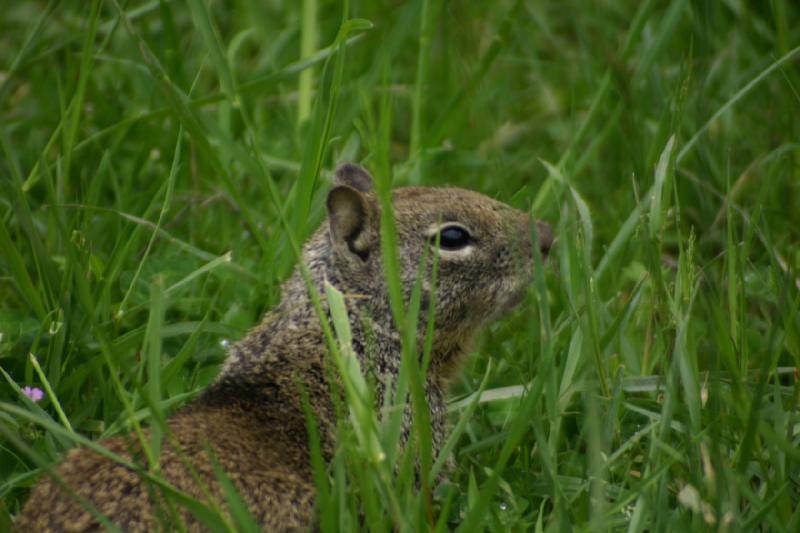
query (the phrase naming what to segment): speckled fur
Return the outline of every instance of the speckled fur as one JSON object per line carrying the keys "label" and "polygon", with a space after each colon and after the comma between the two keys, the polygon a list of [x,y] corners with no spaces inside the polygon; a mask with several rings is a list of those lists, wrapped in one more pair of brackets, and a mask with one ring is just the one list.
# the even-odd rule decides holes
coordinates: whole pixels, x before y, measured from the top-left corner
{"label": "speckled fur", "polygon": [[[329,458],[335,446],[335,420],[328,383],[327,353],[319,322],[300,274],[296,272],[284,285],[282,301],[242,340],[232,347],[219,378],[199,397],[167,420],[168,430],[160,456],[161,474],[174,486],[198,499],[215,502],[225,510],[225,497],[214,471],[209,449],[265,531],[309,530],[314,521],[314,490],[302,404],[297,387],[298,379],[306,388],[320,427],[324,452]],[[427,381],[434,445],[437,455],[446,435],[445,391],[478,329],[520,302],[532,270],[529,216],[480,194],[458,188],[404,188],[392,193],[405,297],[409,297],[423,253],[441,223],[456,222],[468,229],[475,240],[468,253],[441,253],[436,300],[434,347]],[[329,218],[304,247],[303,259],[319,292],[326,279],[346,295],[356,351],[366,369],[376,378],[378,403],[399,367],[400,341],[393,324],[381,264],[378,204],[369,174],[359,166],[346,164],[338,169],[335,186],[328,197]],[[71,450],[56,471],[72,489],[127,532],[174,528],[174,511],[167,510],[157,488],[142,481],[136,472],[84,448]],[[36,487],[14,527],[19,531],[91,531],[103,529],[87,511],[47,476]],[[132,436],[123,436],[103,442],[107,448],[142,465],[145,461]],[[535,223],[544,255],[553,240],[548,225]],[[183,509],[177,512],[190,531],[203,530],[203,525]],[[424,282],[423,301],[430,301],[430,277]],[[424,316],[419,328],[420,347],[424,334]]]}

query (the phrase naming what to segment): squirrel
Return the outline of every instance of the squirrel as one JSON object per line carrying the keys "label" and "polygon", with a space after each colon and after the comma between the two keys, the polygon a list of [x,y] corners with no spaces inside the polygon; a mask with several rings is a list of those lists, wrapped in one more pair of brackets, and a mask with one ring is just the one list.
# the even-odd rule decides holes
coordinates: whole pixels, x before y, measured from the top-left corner
{"label": "squirrel", "polygon": [[[299,269],[282,285],[282,299],[245,338],[231,346],[219,377],[193,401],[168,418],[159,458],[160,476],[189,496],[225,507],[226,497],[217,472],[221,467],[260,526],[266,530],[307,530],[313,526],[315,491],[303,401],[297,382],[304,388],[317,421],[324,454],[329,459],[335,446],[336,417],[328,381],[328,352],[320,322]],[[482,194],[458,188],[409,187],[392,190],[402,288],[408,302],[425,251],[439,246],[438,282],[435,288],[433,341],[425,387],[429,405],[435,458],[446,439],[446,389],[468,351],[477,331],[522,301],[533,272],[533,227],[542,258],[546,258],[553,239],[550,225]],[[352,329],[352,348],[363,369],[370,369],[378,376],[398,376],[402,341],[394,323],[382,264],[379,203],[370,174],[362,166],[346,163],[337,168],[326,202],[328,218],[303,247],[302,258],[316,290],[323,294],[326,280],[345,295]],[[158,529],[176,517],[158,503],[157,488],[129,467],[83,447],[71,450],[56,471],[69,490],[46,475],[36,486],[13,527],[19,531],[100,531],[101,523],[86,508],[86,501],[126,532]],[[141,446],[128,435],[105,440],[104,447],[134,463],[145,463]],[[178,511],[188,531],[204,530],[204,525],[186,510]],[[433,283],[426,277],[422,284],[422,312],[426,311]],[[383,385],[376,379],[376,401],[382,402]],[[419,325],[420,340],[425,338],[425,319]]]}

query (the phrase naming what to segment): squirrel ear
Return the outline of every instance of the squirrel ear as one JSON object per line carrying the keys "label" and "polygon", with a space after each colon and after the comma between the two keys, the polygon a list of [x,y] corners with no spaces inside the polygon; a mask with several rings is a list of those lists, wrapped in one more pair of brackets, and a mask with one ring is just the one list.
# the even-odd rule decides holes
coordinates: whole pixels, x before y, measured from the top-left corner
{"label": "squirrel ear", "polygon": [[372,228],[373,220],[373,209],[369,199],[366,194],[348,185],[340,185],[333,188],[329,193],[327,199],[327,205],[329,224],[333,246],[343,248],[356,255],[363,261],[367,260],[372,246],[373,234]]}
{"label": "squirrel ear", "polygon": [[334,178],[334,185],[345,185],[363,193],[367,193],[373,191],[373,180],[368,171],[359,165],[352,163],[343,163],[337,169]]}
{"label": "squirrel ear", "polygon": [[536,220],[536,230],[542,259],[546,259],[553,243],[553,232],[551,227],[547,222],[540,220]]}

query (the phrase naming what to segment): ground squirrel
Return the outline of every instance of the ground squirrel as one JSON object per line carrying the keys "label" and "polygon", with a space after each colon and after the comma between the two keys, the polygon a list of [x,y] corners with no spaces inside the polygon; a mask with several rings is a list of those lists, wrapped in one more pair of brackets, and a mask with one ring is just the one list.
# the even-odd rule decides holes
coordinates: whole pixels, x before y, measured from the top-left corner
{"label": "ground squirrel", "polygon": [[[220,377],[200,396],[168,419],[167,425],[175,440],[164,438],[159,460],[163,477],[187,494],[207,502],[203,484],[224,509],[226,500],[208,450],[233,483],[256,520],[267,530],[306,530],[313,525],[315,490],[309,456],[304,411],[297,383],[299,377],[308,392],[327,454],[333,449],[336,423],[327,382],[326,343],[302,276],[296,271],[282,288],[282,301],[244,339],[232,346]],[[445,437],[445,388],[478,330],[518,303],[524,294],[533,270],[531,227],[535,229],[542,256],[546,256],[553,238],[547,223],[532,223],[528,215],[480,194],[457,188],[403,188],[392,191],[403,287],[410,294],[424,249],[431,250],[438,237],[440,257],[435,303],[435,332],[427,385],[435,457]],[[363,366],[380,375],[397,375],[401,350],[399,336],[393,325],[380,254],[379,205],[370,175],[360,166],[345,163],[335,172],[335,183],[327,198],[328,219],[303,248],[302,257],[319,292],[326,280],[346,295],[360,295],[347,300],[353,334],[353,348]],[[152,530],[168,518],[155,489],[134,471],[84,448],[71,450],[56,471],[73,490],[125,531]],[[86,509],[47,476],[34,489],[14,528],[20,531],[80,531],[101,529]],[[105,447],[135,462],[145,463],[136,439],[118,436],[103,443]],[[190,531],[204,529],[188,512],[180,513]],[[424,298],[430,290],[430,280],[423,284]],[[367,327],[371,329],[369,347],[365,341]],[[186,467],[187,458],[195,472]]]}

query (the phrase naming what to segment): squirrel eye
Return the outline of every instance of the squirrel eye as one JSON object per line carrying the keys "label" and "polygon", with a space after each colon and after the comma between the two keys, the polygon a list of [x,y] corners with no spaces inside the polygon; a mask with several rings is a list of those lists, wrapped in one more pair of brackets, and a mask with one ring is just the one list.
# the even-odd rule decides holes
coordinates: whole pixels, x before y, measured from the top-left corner
{"label": "squirrel eye", "polygon": [[[439,231],[439,245],[441,250],[459,250],[464,248],[472,242],[472,238],[467,230],[459,226],[452,225],[450,226],[446,226]],[[436,240],[436,234],[432,238],[432,243],[435,244]]]}

